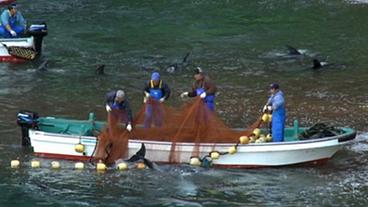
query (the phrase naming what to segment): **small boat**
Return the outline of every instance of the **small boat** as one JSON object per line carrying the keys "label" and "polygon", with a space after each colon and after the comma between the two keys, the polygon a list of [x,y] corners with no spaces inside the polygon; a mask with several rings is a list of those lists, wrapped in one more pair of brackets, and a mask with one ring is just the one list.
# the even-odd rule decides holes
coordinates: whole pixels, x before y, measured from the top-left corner
{"label": "small boat", "polygon": [[24,62],[28,60],[33,60],[41,54],[42,48],[43,37],[47,35],[47,25],[44,23],[40,24],[34,24],[29,27],[24,37],[18,38],[0,38],[0,62],[7,62],[20,63]]}
{"label": "small boat", "polygon": [[[338,129],[342,132],[334,136],[305,140],[299,140],[299,134],[307,129],[298,126],[297,122],[294,122],[294,126],[289,128],[285,128],[285,142],[277,142],[238,144],[236,154],[224,153],[217,159],[213,159],[212,163],[214,167],[235,168],[242,168],[274,166],[281,166],[308,163],[322,163],[332,157],[341,148],[355,138],[357,132],[350,128],[342,127]],[[32,145],[35,155],[47,158],[53,158],[77,160],[88,160],[93,156],[98,139],[96,137],[98,133],[106,126],[106,122],[96,121],[94,113],[90,113],[88,120],[76,120],[52,117],[40,117],[35,113],[22,111],[18,115],[18,123],[21,127],[22,131],[22,145]],[[135,154],[141,147],[143,142],[146,149],[146,158],[154,162],[163,163],[169,163],[169,159],[172,142],[134,139],[130,139],[128,145],[129,157]],[[229,148],[234,146],[235,143],[201,143],[199,147],[200,157],[204,157],[214,151],[223,152],[227,152]],[[185,142],[175,142],[178,150],[176,153],[180,153],[179,163],[189,163],[195,146],[195,143]],[[75,147],[80,144],[83,145],[83,150],[76,152]]]}

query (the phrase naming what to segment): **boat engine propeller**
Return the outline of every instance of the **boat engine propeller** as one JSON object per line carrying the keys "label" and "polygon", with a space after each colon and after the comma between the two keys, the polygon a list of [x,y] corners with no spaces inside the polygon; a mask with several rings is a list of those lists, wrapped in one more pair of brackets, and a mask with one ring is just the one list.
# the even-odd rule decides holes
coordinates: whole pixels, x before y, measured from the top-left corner
{"label": "boat engine propeller", "polygon": [[31,24],[26,33],[27,35],[35,37],[34,38],[34,48],[37,53],[40,54],[42,50],[42,45],[43,37],[47,35],[48,31],[46,23],[42,22],[44,23],[38,24]]}
{"label": "boat engine propeller", "polygon": [[29,111],[26,111],[22,110],[24,111],[19,111],[17,115],[17,124],[21,127],[22,135],[22,145],[25,146],[30,146],[31,142],[30,144],[29,131],[28,131],[31,127],[32,129],[36,129],[39,127],[37,126],[39,115],[38,117],[38,113]]}

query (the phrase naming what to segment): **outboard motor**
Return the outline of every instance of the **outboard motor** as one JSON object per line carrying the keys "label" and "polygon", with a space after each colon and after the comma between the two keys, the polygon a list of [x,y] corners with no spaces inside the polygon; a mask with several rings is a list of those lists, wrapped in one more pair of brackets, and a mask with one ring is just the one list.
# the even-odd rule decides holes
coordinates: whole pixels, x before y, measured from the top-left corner
{"label": "outboard motor", "polygon": [[38,125],[38,119],[39,117],[37,113],[29,111],[19,111],[17,115],[17,124],[21,127],[22,133],[22,145],[25,146],[30,146],[31,142],[30,144],[29,131],[28,131],[31,127],[32,129],[36,129],[38,128],[37,123]]}
{"label": "outboard motor", "polygon": [[35,49],[38,54],[40,54],[42,50],[42,45],[43,37],[47,35],[48,32],[46,23],[42,22],[44,23],[38,24],[32,24],[28,29],[26,33],[29,35],[34,37],[34,43]]}

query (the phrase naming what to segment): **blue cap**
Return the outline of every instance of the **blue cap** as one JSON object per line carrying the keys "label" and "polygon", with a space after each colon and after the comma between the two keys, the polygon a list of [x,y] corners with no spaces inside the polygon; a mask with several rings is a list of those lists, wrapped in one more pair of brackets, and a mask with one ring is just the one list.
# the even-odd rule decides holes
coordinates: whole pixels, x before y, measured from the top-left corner
{"label": "blue cap", "polygon": [[17,4],[15,3],[13,3],[9,5],[9,7],[14,8],[18,7],[17,6]]}
{"label": "blue cap", "polygon": [[154,72],[153,74],[152,72],[151,79],[152,80],[156,81],[160,80],[160,74],[158,72]]}
{"label": "blue cap", "polygon": [[270,86],[271,89],[279,89],[279,84],[275,83],[271,83]]}

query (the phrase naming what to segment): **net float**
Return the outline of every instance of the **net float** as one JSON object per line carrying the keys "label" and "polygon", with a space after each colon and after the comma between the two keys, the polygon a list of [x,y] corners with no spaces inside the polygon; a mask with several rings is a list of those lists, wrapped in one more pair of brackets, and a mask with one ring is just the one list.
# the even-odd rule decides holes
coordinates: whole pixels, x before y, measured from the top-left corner
{"label": "net float", "polygon": [[266,139],[267,142],[271,142],[272,140],[272,135],[271,134],[267,134]]}
{"label": "net float", "polygon": [[190,165],[196,166],[200,166],[201,164],[201,162],[199,158],[197,157],[193,157],[191,158],[190,159]]}
{"label": "net float", "polygon": [[264,122],[268,122],[269,118],[268,113],[267,115],[266,113],[262,115],[262,121]]}
{"label": "net float", "polygon": [[81,153],[83,153],[85,149],[85,146],[82,144],[80,143],[74,146],[76,147],[74,148],[76,152]]}
{"label": "net float", "polygon": [[137,163],[136,168],[139,169],[145,169],[146,165],[145,164],[140,162],[141,163]]}
{"label": "net float", "polygon": [[233,147],[230,147],[228,151],[230,155],[231,154],[235,154],[237,151],[237,150],[236,146],[231,146]]}
{"label": "net float", "polygon": [[218,159],[220,157],[220,153],[216,151],[214,151],[210,153],[210,157],[213,159]]}
{"label": "net float", "polygon": [[120,162],[117,166],[117,169],[123,171],[128,169],[128,165],[124,162],[121,163]]}
{"label": "net float", "polygon": [[10,164],[11,166],[11,168],[18,168],[20,165],[20,161],[18,160],[12,160]]}
{"label": "net float", "polygon": [[105,164],[100,160],[98,164],[97,162],[96,169],[98,171],[105,171],[107,168]]}
{"label": "net float", "polygon": [[243,144],[248,144],[250,140],[248,136],[241,136],[239,139],[240,143]]}
{"label": "net float", "polygon": [[261,132],[262,131],[258,128],[256,128],[253,130],[253,135],[254,133],[255,137],[259,137],[259,136]]}
{"label": "net float", "polygon": [[34,168],[39,168],[41,165],[40,161],[36,160],[33,160],[31,163],[31,167]]}
{"label": "net float", "polygon": [[78,163],[75,163],[75,169],[82,170],[80,169],[84,169],[84,163],[80,162],[76,162]]}
{"label": "net float", "polygon": [[60,167],[60,163],[57,161],[52,161],[51,164],[51,168],[54,169],[59,169]]}

